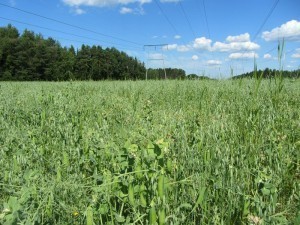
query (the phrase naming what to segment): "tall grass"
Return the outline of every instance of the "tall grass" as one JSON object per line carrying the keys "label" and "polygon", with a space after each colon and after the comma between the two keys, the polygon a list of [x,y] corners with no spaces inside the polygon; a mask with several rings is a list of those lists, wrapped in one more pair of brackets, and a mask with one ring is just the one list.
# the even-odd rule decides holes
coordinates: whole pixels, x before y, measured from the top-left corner
{"label": "tall grass", "polygon": [[283,89],[278,90],[278,81],[258,80],[198,81],[155,81],[36,83],[0,83],[0,224],[192,224],[299,224],[300,172],[300,142],[299,81],[291,82],[282,78]]}

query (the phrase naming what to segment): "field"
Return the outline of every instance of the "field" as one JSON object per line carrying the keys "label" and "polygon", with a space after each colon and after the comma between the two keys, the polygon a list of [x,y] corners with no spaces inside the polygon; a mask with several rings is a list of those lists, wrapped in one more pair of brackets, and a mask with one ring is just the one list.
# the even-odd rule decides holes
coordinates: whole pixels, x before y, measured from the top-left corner
{"label": "field", "polygon": [[130,81],[80,82],[0,82],[0,224],[49,224],[187,224],[300,224],[300,81],[287,79],[259,80],[244,80],[202,81]]}

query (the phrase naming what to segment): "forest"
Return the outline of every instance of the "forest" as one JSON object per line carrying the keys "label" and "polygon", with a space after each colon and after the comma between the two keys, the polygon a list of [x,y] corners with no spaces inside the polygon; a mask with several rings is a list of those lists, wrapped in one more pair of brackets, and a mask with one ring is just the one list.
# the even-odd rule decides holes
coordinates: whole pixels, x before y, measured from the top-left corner
{"label": "forest", "polygon": [[26,30],[20,35],[18,30],[9,24],[7,27],[0,28],[0,80],[36,81],[37,80],[53,81],[70,80],[92,80],[115,79],[125,80],[126,79],[140,79],[145,76],[145,67],[143,63],[132,57],[129,57],[125,52],[121,52],[115,48],[108,48],[104,49],[100,46],[92,46],[82,45],[80,49],[76,49],[72,46],[68,47],[62,47],[59,42],[51,38],[46,39],[40,34],[36,34],[32,31]]}

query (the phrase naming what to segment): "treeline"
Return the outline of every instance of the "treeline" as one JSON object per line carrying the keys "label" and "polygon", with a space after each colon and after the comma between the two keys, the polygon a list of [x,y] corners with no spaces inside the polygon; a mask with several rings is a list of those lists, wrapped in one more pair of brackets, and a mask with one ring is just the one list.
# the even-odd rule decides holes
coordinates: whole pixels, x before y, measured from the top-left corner
{"label": "treeline", "polygon": [[265,78],[273,78],[277,76],[281,76],[285,78],[300,78],[300,69],[292,71],[288,71],[284,70],[280,71],[279,70],[266,68],[267,69],[249,72],[239,75],[232,77],[232,79],[249,78],[256,78],[260,77]]}
{"label": "treeline", "polygon": [[190,80],[212,80],[214,79],[207,76],[194,74],[188,74],[186,78]]}
{"label": "treeline", "polygon": [[74,80],[92,80],[115,79],[121,80],[130,79],[144,79],[145,75],[145,67],[143,63],[132,57],[130,57],[125,53],[113,48],[108,48],[104,49],[99,46],[92,46],[82,45],[80,49],[75,50],[74,46],[68,47],[62,47],[59,42],[51,38],[46,39],[40,34],[36,34],[32,31],[26,30],[20,35],[18,31],[15,27],[9,25],[6,27],[0,27],[0,80],[7,80],[30,81],[40,80],[51,81]]}
{"label": "treeline", "polygon": [[147,70],[147,79],[166,79],[164,78],[171,79],[184,79],[186,78],[186,74],[184,70],[183,69],[171,68],[164,68],[166,69],[161,68],[155,69],[151,68]]}

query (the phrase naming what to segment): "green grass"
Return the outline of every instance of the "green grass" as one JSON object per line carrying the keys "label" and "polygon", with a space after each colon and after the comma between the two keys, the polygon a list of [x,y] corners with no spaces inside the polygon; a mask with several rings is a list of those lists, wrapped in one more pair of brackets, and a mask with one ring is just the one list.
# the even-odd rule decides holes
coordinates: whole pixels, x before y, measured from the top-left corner
{"label": "green grass", "polygon": [[300,82],[286,79],[270,80],[247,80],[211,81],[124,81],[47,83],[43,82],[0,82],[0,224],[154,224],[300,224]]}

